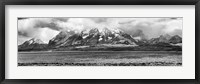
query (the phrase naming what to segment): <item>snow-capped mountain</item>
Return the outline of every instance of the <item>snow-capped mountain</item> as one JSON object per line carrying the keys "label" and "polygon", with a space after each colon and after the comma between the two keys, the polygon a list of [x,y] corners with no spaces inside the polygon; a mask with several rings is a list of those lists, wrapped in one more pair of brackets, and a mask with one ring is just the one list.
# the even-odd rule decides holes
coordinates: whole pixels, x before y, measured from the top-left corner
{"label": "snow-capped mountain", "polygon": [[150,39],[148,43],[152,44],[163,43],[169,43],[169,38],[170,40],[171,36],[167,34],[163,35],[161,35],[157,38],[154,38]]}
{"label": "snow-capped mountain", "polygon": [[73,31],[61,31],[60,33],[50,40],[49,41],[48,45],[51,46],[55,46],[64,45],[64,44],[68,39],[70,37],[76,33]]}
{"label": "snow-capped mountain", "polygon": [[177,35],[173,36],[171,36],[167,34],[163,35],[161,35],[157,38],[153,38],[148,41],[147,43],[151,45],[156,45],[160,46],[158,45],[162,46],[163,44],[163,46],[174,45],[182,43],[182,38],[181,37]]}
{"label": "snow-capped mountain", "polygon": [[[34,38],[24,42],[23,44],[18,46],[18,49],[21,50],[38,50],[53,49],[66,48],[71,47],[73,50],[73,46],[75,48],[79,46],[83,46],[96,47],[97,49],[101,47],[104,47],[105,50],[105,46],[109,47],[110,46],[124,47],[128,46],[132,46],[133,48],[133,50],[148,50],[150,47],[150,50],[174,50],[181,50],[181,48],[175,46],[180,46],[182,43],[182,39],[181,37],[177,35],[173,36],[168,35],[168,34],[158,36],[160,37],[149,39],[151,40],[144,39],[144,38],[139,36],[135,37],[124,32],[120,30],[113,30],[106,28],[99,30],[101,29],[95,28],[91,28],[91,29],[80,31],[82,32],[70,31],[62,31],[57,35],[51,39],[50,39],[48,44],[45,44],[39,39]],[[134,49],[134,46],[135,47],[137,48]],[[128,49],[123,49],[126,50]]]}
{"label": "snow-capped mountain", "polygon": [[180,36],[176,35],[172,37],[169,39],[169,42],[173,44],[182,43],[182,38]]}
{"label": "snow-capped mountain", "polygon": [[21,50],[41,50],[45,48],[46,48],[47,43],[46,45],[42,40],[35,38],[33,38],[29,40],[24,42],[24,43],[18,46],[18,49]]}
{"label": "snow-capped mountain", "polygon": [[131,35],[127,34],[122,31],[118,30],[111,30],[107,28],[105,28],[101,30],[100,30],[97,28],[92,28],[92,29],[81,31],[80,33],[76,33],[73,31],[62,31],[52,39],[49,42],[49,46],[54,46],[58,47],[65,46],[84,45],[94,46],[98,44],[123,44],[132,45],[136,45],[135,41]]}
{"label": "snow-capped mountain", "polygon": [[42,40],[34,38],[33,38],[29,40],[24,42],[22,45],[27,45],[40,44],[45,44]]}

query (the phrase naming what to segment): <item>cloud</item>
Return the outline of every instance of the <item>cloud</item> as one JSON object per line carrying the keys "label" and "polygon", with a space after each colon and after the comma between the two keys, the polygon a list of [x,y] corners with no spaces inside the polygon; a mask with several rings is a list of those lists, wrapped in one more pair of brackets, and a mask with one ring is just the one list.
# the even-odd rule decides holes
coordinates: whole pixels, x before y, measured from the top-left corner
{"label": "cloud", "polygon": [[139,29],[140,30],[143,31],[144,34],[148,39],[157,37],[163,34],[176,34],[180,36],[182,36],[182,20],[181,18],[177,19],[165,18],[145,18],[139,19],[141,18],[136,18],[135,21],[130,23],[121,25],[119,28],[127,33],[128,33],[133,35],[137,33]]}
{"label": "cloud", "polygon": [[19,31],[18,32],[19,37],[20,36],[29,37],[29,34],[27,32]]}
{"label": "cloud", "polygon": [[41,39],[44,43],[48,43],[50,39],[51,39],[59,33],[59,31],[56,31],[46,27],[47,28],[38,28],[38,29],[35,33],[33,30],[33,34],[32,34],[28,36],[23,34],[19,34],[19,31],[18,34],[18,44],[22,44],[23,42],[28,40],[32,38],[36,38]]}
{"label": "cloud", "polygon": [[107,18],[101,17],[103,18],[89,18],[92,20],[97,23],[102,23],[107,21]]}
{"label": "cloud", "polygon": [[45,42],[46,43],[47,43],[49,39],[53,38],[53,35],[54,37],[57,33],[58,34],[60,28],[57,27],[55,23],[54,23],[52,18],[30,18],[26,19],[22,19],[18,20],[18,44],[19,44],[23,43],[25,39],[27,40],[33,38],[39,38]]}
{"label": "cloud", "polygon": [[80,32],[84,30],[90,29],[93,28],[97,28],[100,30],[107,28],[113,30],[119,29],[125,32],[134,36],[142,36],[149,39],[152,38],[160,36],[158,35],[166,34],[177,35],[182,36],[182,18],[135,18],[67,18],[57,17],[55,18],[18,18],[18,34],[22,39],[26,38],[26,39],[34,37],[40,38],[42,40],[46,42],[52,38],[58,33],[61,31],[74,30],[72,31]]}

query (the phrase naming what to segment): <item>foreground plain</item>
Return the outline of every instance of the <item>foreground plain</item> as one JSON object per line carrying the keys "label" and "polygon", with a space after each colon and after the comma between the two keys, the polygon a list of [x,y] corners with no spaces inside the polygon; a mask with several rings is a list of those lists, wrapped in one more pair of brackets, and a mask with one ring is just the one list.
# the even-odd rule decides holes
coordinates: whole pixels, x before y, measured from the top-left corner
{"label": "foreground plain", "polygon": [[182,64],[182,51],[55,51],[49,52],[45,51],[42,51],[38,52],[19,52],[18,55],[18,66],[181,66]]}

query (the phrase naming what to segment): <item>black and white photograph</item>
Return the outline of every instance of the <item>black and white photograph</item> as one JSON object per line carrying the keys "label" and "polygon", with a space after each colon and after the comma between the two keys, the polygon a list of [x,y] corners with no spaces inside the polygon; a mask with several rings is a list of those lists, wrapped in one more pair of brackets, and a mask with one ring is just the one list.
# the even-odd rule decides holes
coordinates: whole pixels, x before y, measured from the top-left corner
{"label": "black and white photograph", "polygon": [[18,67],[23,66],[182,66],[182,41],[183,19],[182,17],[18,17],[17,21],[18,31],[17,41],[18,51],[17,63]]}

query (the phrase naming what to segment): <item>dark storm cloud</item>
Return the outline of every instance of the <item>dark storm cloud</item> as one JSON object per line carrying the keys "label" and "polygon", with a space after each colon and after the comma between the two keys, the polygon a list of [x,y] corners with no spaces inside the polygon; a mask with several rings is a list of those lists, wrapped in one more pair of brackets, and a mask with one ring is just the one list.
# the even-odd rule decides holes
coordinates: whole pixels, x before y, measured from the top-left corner
{"label": "dark storm cloud", "polygon": [[50,20],[49,21],[37,20],[36,25],[35,23],[34,28],[50,28],[50,29],[59,31],[64,28],[58,26],[57,23],[62,22],[66,22],[70,19],[68,18],[56,17],[54,18],[49,18]]}
{"label": "dark storm cloud", "polygon": [[50,28],[50,29],[59,31],[59,30],[63,28],[59,27],[58,27],[56,23],[52,22],[49,23],[41,21],[38,21],[34,26],[34,28]]}
{"label": "dark storm cloud", "polygon": [[26,37],[30,37],[28,33],[27,32],[19,31],[18,30],[18,35],[21,36]]}
{"label": "dark storm cloud", "polygon": [[[49,29],[60,31],[58,30],[63,29],[61,27],[57,26],[57,22],[67,22],[69,18],[66,18],[57,17],[53,18],[44,18],[44,19],[48,19],[50,19],[46,21],[44,20],[43,21],[43,18],[32,18],[30,19],[37,19],[35,20],[30,21],[33,23],[30,25],[33,25],[33,28],[51,28]],[[18,20],[28,20],[29,18],[18,18]]]}

